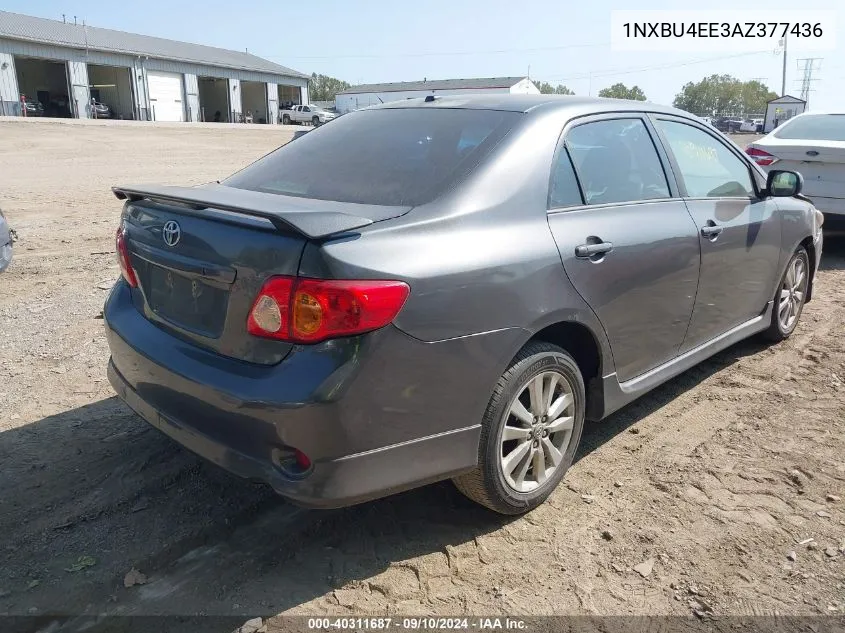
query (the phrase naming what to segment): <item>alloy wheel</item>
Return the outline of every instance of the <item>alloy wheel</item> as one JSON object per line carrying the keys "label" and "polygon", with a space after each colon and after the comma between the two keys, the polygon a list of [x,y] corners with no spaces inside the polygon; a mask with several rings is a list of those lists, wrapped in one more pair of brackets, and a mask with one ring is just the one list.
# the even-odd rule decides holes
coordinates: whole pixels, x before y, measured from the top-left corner
{"label": "alloy wheel", "polygon": [[521,494],[535,490],[552,477],[562,462],[572,437],[575,412],[575,400],[572,387],[566,377],[558,371],[546,371],[530,379],[517,393],[508,410],[500,438],[500,460],[501,470],[507,485]]}
{"label": "alloy wheel", "polygon": [[778,309],[778,320],[781,327],[786,333],[793,328],[802,308],[806,290],[806,266],[803,257],[795,257],[791,263],[786,273],[779,297]]}

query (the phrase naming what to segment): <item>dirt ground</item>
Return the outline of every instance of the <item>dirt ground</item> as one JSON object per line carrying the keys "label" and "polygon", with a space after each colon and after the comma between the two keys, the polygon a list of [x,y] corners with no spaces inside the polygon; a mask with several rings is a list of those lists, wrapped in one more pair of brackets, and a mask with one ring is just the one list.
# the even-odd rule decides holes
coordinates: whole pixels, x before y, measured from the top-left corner
{"label": "dirt ground", "polygon": [[[108,354],[99,313],[108,288],[119,275],[113,252],[113,236],[121,207],[108,188],[123,182],[197,183],[223,177],[289,139],[291,130],[83,126],[0,122],[0,204],[20,236],[12,266],[0,281],[0,614],[212,614],[243,618],[281,614],[677,614],[841,614],[845,609],[845,364],[845,242],[829,237],[815,295],[790,341],[769,348],[756,340],[739,344],[672,381],[601,423],[588,425],[580,454],[565,482],[544,506],[519,519],[497,517],[467,502],[447,482],[346,510],[326,512],[297,509],[258,485],[244,482],[194,457],[143,422],[113,396],[105,376]],[[145,583],[125,588],[125,575],[135,568],[147,578]]]}

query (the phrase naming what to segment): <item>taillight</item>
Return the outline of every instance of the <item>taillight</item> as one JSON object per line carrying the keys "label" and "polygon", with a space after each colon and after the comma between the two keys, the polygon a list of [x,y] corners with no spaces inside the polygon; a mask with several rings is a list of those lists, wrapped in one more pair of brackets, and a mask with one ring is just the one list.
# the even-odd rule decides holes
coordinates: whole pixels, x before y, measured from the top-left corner
{"label": "taillight", "polygon": [[777,157],[763,150],[753,146],[748,146],[745,151],[759,166],[767,166],[771,165],[779,160]]}
{"label": "taillight", "polygon": [[366,280],[324,280],[280,276],[270,278],[261,289],[250,312],[247,323],[248,333],[258,336],[300,343],[312,343],[332,338],[363,333],[384,327],[394,319],[402,307],[409,293],[409,285],[398,281]]}
{"label": "taillight", "polygon": [[122,225],[117,229],[116,238],[116,252],[121,271],[122,276],[130,286],[134,288],[138,286],[137,278],[134,270],[132,267],[126,242],[125,231]]}

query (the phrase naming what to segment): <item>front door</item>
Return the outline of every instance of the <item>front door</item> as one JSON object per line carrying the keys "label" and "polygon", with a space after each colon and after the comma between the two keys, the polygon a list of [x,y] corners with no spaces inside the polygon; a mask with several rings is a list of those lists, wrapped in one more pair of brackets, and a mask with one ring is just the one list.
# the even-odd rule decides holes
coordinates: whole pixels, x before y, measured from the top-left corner
{"label": "front door", "polygon": [[777,205],[774,200],[760,197],[748,161],[714,133],[685,120],[655,116],[655,124],[673,161],[673,167],[690,213],[698,228],[701,253],[701,272],[693,316],[681,352],[688,351],[763,313],[773,296],[780,257],[781,231]]}
{"label": "front door", "polygon": [[699,270],[699,246],[696,228],[682,200],[674,195],[645,118],[626,114],[580,121],[568,129],[556,156],[551,185],[549,223],[570,281],[601,321],[611,346],[617,377],[623,383],[676,357],[691,318]]}

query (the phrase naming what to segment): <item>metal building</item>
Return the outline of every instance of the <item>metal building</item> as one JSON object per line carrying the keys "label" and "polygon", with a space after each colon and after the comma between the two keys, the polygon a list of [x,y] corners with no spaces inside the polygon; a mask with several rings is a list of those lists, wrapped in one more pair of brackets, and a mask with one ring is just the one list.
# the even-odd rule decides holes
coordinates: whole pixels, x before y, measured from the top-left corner
{"label": "metal building", "polygon": [[308,103],[307,75],[247,53],[88,26],[84,24],[40,18],[0,11],[0,115],[28,115],[90,118],[98,116],[97,102],[107,105],[113,118],[166,121],[242,121],[251,113],[253,122],[278,123],[280,102]]}
{"label": "metal building", "polygon": [[806,101],[789,95],[784,95],[767,102],[767,107],[764,122],[764,127],[763,131],[767,134],[781,124],[795,116],[803,113],[806,109]]}
{"label": "metal building", "polygon": [[343,113],[386,102],[433,95],[488,94],[492,93],[539,94],[539,90],[528,77],[500,77],[498,78],[478,78],[416,81],[395,83],[369,84],[354,86],[337,94],[335,101],[337,111]]}

